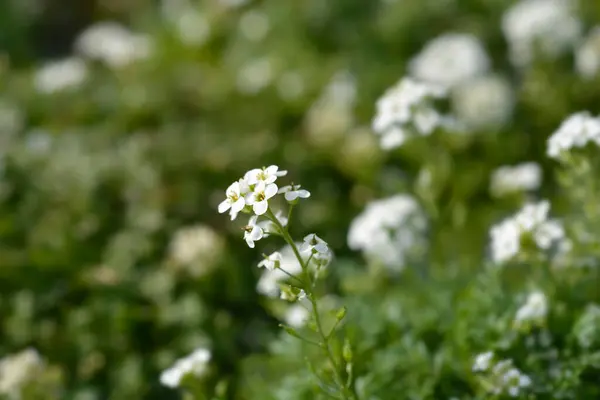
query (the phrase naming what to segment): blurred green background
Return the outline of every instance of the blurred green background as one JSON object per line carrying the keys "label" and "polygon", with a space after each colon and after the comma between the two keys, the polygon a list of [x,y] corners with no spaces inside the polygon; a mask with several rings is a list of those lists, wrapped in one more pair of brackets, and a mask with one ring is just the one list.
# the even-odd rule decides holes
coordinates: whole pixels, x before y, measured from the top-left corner
{"label": "blurred green background", "polygon": [[[343,265],[362,267],[361,256],[347,249],[346,236],[351,221],[370,200],[402,192],[414,193],[434,216],[431,231],[431,260],[460,259],[466,268],[477,268],[486,246],[488,226],[521,203],[519,196],[498,200],[489,195],[489,173],[501,165],[537,160],[546,172],[541,192],[552,198],[556,190],[545,154],[545,139],[569,113],[585,109],[598,112],[600,79],[584,79],[574,71],[572,51],[552,60],[540,59],[523,71],[511,67],[501,26],[502,13],[514,2],[503,0],[237,0],[174,1],[114,0],[3,0],[0,15],[0,357],[33,346],[54,369],[51,378],[60,381],[62,399],[176,399],[178,394],[159,385],[158,375],[175,359],[206,343],[212,349],[216,375],[230,380],[230,398],[244,398],[236,389],[243,357],[263,352],[278,333],[277,320],[268,303],[255,291],[262,248],[252,251],[242,240],[241,224],[215,212],[228,184],[251,168],[275,164],[289,171],[289,178],[313,192],[310,200],[299,207],[292,230],[298,235],[315,232],[328,241]],[[391,153],[382,151],[370,127],[377,98],[406,73],[408,61],[431,39],[450,31],[477,35],[489,54],[493,72],[506,79],[514,90],[515,106],[509,122],[462,138],[456,143],[432,145],[417,141]],[[600,19],[600,4],[594,0],[581,0],[578,13],[587,31]],[[114,35],[124,42],[107,57],[103,56]],[[427,189],[420,188],[417,177],[428,170],[432,182]],[[343,274],[332,273],[331,290],[339,293]],[[90,27],[105,31],[106,38],[91,37]]]}

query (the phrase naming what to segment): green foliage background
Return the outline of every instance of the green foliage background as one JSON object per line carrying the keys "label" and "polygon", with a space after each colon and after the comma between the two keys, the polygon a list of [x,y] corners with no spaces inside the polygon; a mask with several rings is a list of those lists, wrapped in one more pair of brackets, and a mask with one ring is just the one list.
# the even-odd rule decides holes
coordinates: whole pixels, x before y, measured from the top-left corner
{"label": "green foliage background", "polygon": [[[553,165],[545,156],[545,140],[568,114],[581,110],[598,111],[600,80],[583,82],[573,71],[572,54],[553,62],[540,61],[520,75],[510,67],[500,25],[501,13],[514,2],[502,0],[409,0],[387,3],[371,0],[269,0],[250,2],[239,9],[227,10],[214,1],[197,2],[212,27],[209,41],[199,48],[183,45],[155,2],[145,1],[10,1],[0,12],[0,45],[4,52],[0,77],[0,100],[9,113],[0,119],[3,168],[0,184],[0,354],[9,354],[32,345],[60,372],[60,399],[168,399],[179,395],[158,385],[160,371],[199,345],[209,342],[214,360],[213,381],[227,380],[231,399],[315,399],[310,376],[293,355],[307,351],[292,339],[282,338],[270,305],[255,292],[260,252],[247,249],[237,225],[215,211],[229,182],[250,168],[277,163],[313,193],[311,199],[299,208],[293,230],[298,234],[318,232],[338,255],[327,289],[342,296],[349,309],[348,330],[356,345],[358,375],[366,377],[366,399],[476,398],[470,370],[471,357],[502,337],[521,298],[513,296],[512,279],[481,271],[489,226],[520,205],[522,199],[494,200],[488,194],[490,172],[497,166],[537,160],[546,170],[542,195],[555,199],[558,210],[569,208],[554,180]],[[376,99],[405,73],[406,63],[428,40],[448,31],[475,33],[485,44],[496,72],[509,78],[516,88],[517,104],[513,122],[498,132],[482,132],[457,144],[414,143],[390,155],[381,151],[369,128]],[[419,170],[431,170],[434,184],[425,195],[435,213],[428,281],[410,271],[398,278],[370,270],[345,246],[348,225],[369,200],[406,191],[424,197],[413,185]],[[43,61],[69,55],[75,35],[93,22],[107,19],[120,21],[152,38],[156,52],[149,58],[115,71],[90,62],[91,75],[79,89],[43,95],[34,89],[32,74]],[[216,266],[200,279],[170,267],[169,243],[178,228],[205,223],[225,238],[225,247]],[[308,112],[336,72],[350,70],[356,81],[357,98],[350,126],[317,129],[306,121]],[[238,68],[258,57],[270,57],[275,64],[274,80],[289,70],[301,74],[306,89],[293,101],[282,99],[274,83],[255,96],[239,94],[235,85]],[[256,8],[268,15],[271,30],[261,42],[249,41],[237,28],[242,14]],[[588,278],[590,297],[576,302],[572,285],[556,296],[565,304],[578,304],[572,313],[556,317],[557,330],[565,330],[589,301],[599,301],[595,275]],[[599,360],[582,359],[565,334],[564,350],[573,355],[573,370],[590,368],[597,378]],[[600,5],[594,0],[580,1],[580,15],[588,29],[600,20]],[[565,377],[566,398],[597,398],[600,389],[572,389]],[[523,353],[511,341],[504,351],[513,357]],[[39,143],[36,130],[47,132],[51,141]]]}

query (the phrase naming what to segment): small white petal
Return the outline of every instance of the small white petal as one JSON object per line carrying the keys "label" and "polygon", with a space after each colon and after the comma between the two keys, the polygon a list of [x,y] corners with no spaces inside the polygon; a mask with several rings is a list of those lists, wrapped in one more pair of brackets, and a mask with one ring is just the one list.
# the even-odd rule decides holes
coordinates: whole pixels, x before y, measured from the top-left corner
{"label": "small white petal", "polygon": [[253,203],[253,209],[256,215],[261,215],[265,214],[268,208],[268,202],[265,200],[262,201]]}
{"label": "small white petal", "polygon": [[231,205],[230,201],[227,199],[225,200],[219,204],[218,208],[218,212],[221,213],[223,213],[230,209]]}
{"label": "small white petal", "polygon": [[252,239],[252,240],[256,241],[260,240],[263,236],[263,231],[260,227],[256,226],[255,225],[249,235]]}
{"label": "small white petal", "polygon": [[267,185],[264,192],[265,196],[266,200],[267,199],[271,198],[277,194],[278,190],[278,188],[276,184],[270,184],[268,185]]}
{"label": "small white petal", "polygon": [[254,248],[255,246],[254,242],[250,236],[247,236],[245,239],[247,244],[250,248]]}
{"label": "small white petal", "polygon": [[284,198],[288,201],[293,201],[297,199],[298,197],[298,192],[296,191],[288,191],[290,192],[286,192]]}
{"label": "small white petal", "polygon": [[275,173],[275,175],[279,177],[287,175],[288,171],[286,170],[282,170]]}
{"label": "small white petal", "polygon": [[235,210],[233,211],[238,212],[242,210],[245,206],[245,201],[243,197],[240,197],[232,206],[232,210]]}
{"label": "small white petal", "polygon": [[297,191],[296,192],[300,198],[306,198],[310,197],[310,192],[306,190],[302,189]]}
{"label": "small white petal", "polygon": [[278,194],[281,194],[286,193],[292,190],[292,186],[291,185],[287,185],[282,187],[278,190]]}

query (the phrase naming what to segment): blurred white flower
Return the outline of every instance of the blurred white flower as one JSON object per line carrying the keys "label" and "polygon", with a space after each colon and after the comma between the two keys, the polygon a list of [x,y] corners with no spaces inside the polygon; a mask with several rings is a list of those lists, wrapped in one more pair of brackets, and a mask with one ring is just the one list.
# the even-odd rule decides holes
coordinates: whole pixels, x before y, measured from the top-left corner
{"label": "blurred white flower", "polygon": [[397,195],[384,199],[374,201],[368,204],[364,211],[353,220],[348,233],[348,246],[354,250],[361,250],[366,257],[372,261],[379,262],[391,270],[399,271],[409,262],[419,258],[423,253],[427,245],[427,220],[425,215],[415,199],[407,195]]}
{"label": "blurred white flower", "polygon": [[388,90],[376,103],[376,114],[372,122],[372,127],[375,133],[380,136],[381,145],[384,149],[389,150],[400,146],[413,135],[430,135],[435,128],[444,124],[444,117],[433,108],[432,101],[446,96],[446,91],[440,86],[415,81],[409,78],[405,78]]}
{"label": "blurred white flower", "polygon": [[43,65],[35,72],[34,81],[34,85],[39,92],[46,93],[51,93],[79,86],[85,81],[88,75],[87,67],[84,61],[75,57],[49,62]]}
{"label": "blurred white flower", "polygon": [[494,356],[494,352],[487,352],[477,355],[475,358],[472,369],[475,372],[480,372],[487,371],[491,366],[492,361]]}
{"label": "blurred white flower", "polygon": [[75,45],[78,52],[91,59],[99,60],[105,63],[110,67],[115,68],[123,67],[138,60],[147,58],[151,54],[152,48],[152,44],[147,36],[133,33],[123,26],[113,22],[99,22],[86,29],[78,38]]}
{"label": "blurred white flower", "polygon": [[567,152],[574,148],[584,148],[588,143],[593,142],[600,147],[600,118],[591,116],[589,112],[579,112],[570,116],[562,122],[559,128],[552,134],[547,143],[547,156],[555,159],[559,158],[562,152]]}
{"label": "blurred white flower", "polygon": [[279,296],[280,288],[280,283],[287,280],[289,277],[286,272],[293,275],[296,275],[302,272],[302,268],[295,256],[291,246],[287,245],[278,251],[281,255],[280,267],[272,270],[265,270],[261,276],[257,285],[257,291],[262,294],[271,297],[275,297]]}
{"label": "blurred white flower", "polygon": [[261,227],[257,223],[258,216],[254,215],[254,216],[250,217],[248,224],[244,229],[244,239],[250,248],[254,248],[255,246],[254,242],[259,240],[263,238],[263,231]]}
{"label": "blurred white flower", "polygon": [[196,225],[183,228],[176,231],[171,241],[169,250],[171,258],[179,265],[184,266],[194,275],[202,274],[208,271],[219,259],[224,249],[224,243],[223,239],[215,230],[208,226],[204,225]]}
{"label": "blurred white flower", "polygon": [[590,79],[596,76],[600,70],[600,26],[596,26],[580,44],[575,53],[575,63],[577,72],[584,78]]}
{"label": "blurred white flower", "polygon": [[271,271],[275,269],[279,268],[280,265],[282,260],[282,256],[281,253],[277,252],[274,252],[270,255],[266,257],[258,263],[258,268],[263,267],[268,270]]}
{"label": "blurred white flower", "polygon": [[489,70],[490,61],[482,44],[477,37],[469,34],[453,33],[447,33],[436,38],[427,43],[423,50],[410,61],[409,67],[410,75],[422,81],[438,84],[450,88],[483,74]]}
{"label": "blurred white flower", "polygon": [[494,129],[500,127],[509,121],[514,107],[514,96],[512,88],[506,80],[499,77],[486,75],[486,76],[478,77],[456,87],[451,96],[453,110],[459,121],[471,129]]}
{"label": "blurred white flower", "polygon": [[270,27],[269,18],[264,12],[256,10],[250,10],[242,15],[239,22],[239,30],[247,39],[256,42],[258,42],[264,39],[269,31]]}
{"label": "blurred white flower", "polygon": [[177,32],[181,42],[189,46],[201,46],[209,39],[211,32],[211,27],[209,22],[205,16],[200,12],[192,8],[189,8],[177,16],[174,21]]}
{"label": "blurred white flower", "polygon": [[348,71],[343,70],[336,73],[318,98],[312,105],[306,116],[306,121],[307,131],[309,138],[313,144],[325,146],[335,142],[335,140],[342,137],[353,125],[355,120],[354,111],[357,90],[355,77]]}
{"label": "blurred white flower", "polygon": [[43,368],[45,364],[36,350],[31,347],[16,354],[10,355],[0,359],[0,395],[4,395],[13,398],[19,399],[21,390],[31,381],[35,380]]}
{"label": "blurred white flower", "polygon": [[256,215],[261,215],[265,214],[268,208],[268,200],[275,196],[278,191],[277,185],[273,183],[265,184],[265,181],[259,181],[255,186],[253,191],[246,196],[246,203],[250,206],[252,206],[253,210]]}
{"label": "blurred white flower", "polygon": [[493,196],[499,197],[511,193],[522,191],[532,191],[536,190],[540,187],[542,180],[542,171],[540,166],[534,162],[528,162],[513,166],[503,166],[495,170],[492,174],[491,178],[490,191]]}
{"label": "blurred white flower", "polygon": [[303,95],[305,91],[305,84],[303,76],[299,73],[294,71],[288,71],[281,75],[277,82],[277,89],[280,96],[283,100],[289,101],[297,99]]}
{"label": "blurred white flower", "polygon": [[269,58],[265,57],[263,58],[259,58],[249,61],[240,68],[237,75],[237,87],[240,92],[244,94],[256,94],[270,85],[274,77],[274,68],[273,63]]}
{"label": "blurred white flower", "polygon": [[563,248],[562,243],[566,241],[565,233],[561,224],[557,220],[548,219],[548,215],[550,208],[550,204],[547,200],[536,203],[528,203],[516,214],[512,217],[506,219],[491,228],[490,232],[491,242],[491,258],[496,264],[501,264],[515,257],[521,249],[521,242],[523,235],[528,234],[531,238],[535,246],[541,250],[549,250],[554,247],[558,249]]}
{"label": "blurred white flower", "polygon": [[281,286],[280,299],[285,300],[289,302],[293,302],[302,301],[306,299],[306,292],[302,289],[301,289],[287,285]]}
{"label": "blurred white flower", "polygon": [[172,388],[177,388],[180,386],[181,382],[187,375],[191,375],[195,377],[202,377],[207,373],[209,364],[211,357],[211,352],[204,348],[199,348],[189,355],[176,361],[173,366],[163,371],[160,377],[160,381],[162,385]]}
{"label": "blurred white flower", "polygon": [[307,323],[310,318],[310,312],[301,303],[297,303],[289,306],[285,313],[284,320],[287,325],[293,328],[299,328],[303,327]]}
{"label": "blurred white flower", "polygon": [[518,66],[524,66],[531,63],[539,51],[543,56],[556,57],[572,47],[579,40],[583,25],[574,11],[574,2],[570,0],[524,0],[514,4],[504,15],[502,21],[502,28],[509,45],[511,61]]}
{"label": "blurred white flower", "polygon": [[544,321],[548,312],[548,302],[544,292],[537,291],[532,293],[528,296],[525,304],[519,308],[516,313],[514,323],[516,327],[520,327],[526,324],[538,324]]}
{"label": "blurred white flower", "polygon": [[305,199],[310,197],[310,192],[304,189],[301,189],[301,185],[288,185],[279,189],[278,194],[284,194],[285,199],[289,202],[293,202],[299,198],[303,198]]}
{"label": "blurred white flower", "polygon": [[329,248],[326,242],[319,237],[315,234],[310,234],[305,236],[304,240],[299,249],[300,253],[306,254],[311,255],[309,254],[325,253],[329,251]]}

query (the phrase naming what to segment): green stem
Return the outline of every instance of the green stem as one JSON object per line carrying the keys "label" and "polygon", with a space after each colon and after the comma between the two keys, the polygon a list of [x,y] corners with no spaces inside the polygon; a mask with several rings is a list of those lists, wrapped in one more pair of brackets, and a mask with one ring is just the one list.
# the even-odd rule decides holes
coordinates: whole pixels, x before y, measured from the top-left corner
{"label": "green stem", "polygon": [[355,397],[349,391],[343,380],[341,373],[330,346],[330,335],[325,334],[322,325],[320,316],[318,311],[317,302],[313,291],[314,283],[310,275],[308,268],[308,263],[304,262],[296,244],[290,235],[287,228],[282,226],[269,208],[266,215],[281,231],[284,239],[290,246],[294,254],[301,266],[303,273],[308,281],[304,288],[311,304],[318,333],[323,343],[322,347],[327,357],[333,368],[335,382],[338,387],[343,400],[350,400]]}

